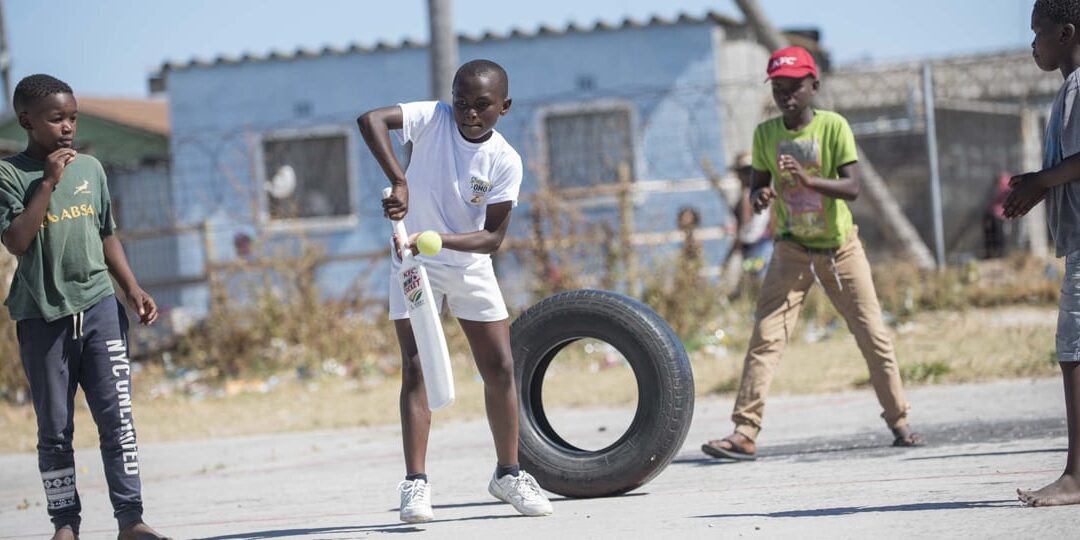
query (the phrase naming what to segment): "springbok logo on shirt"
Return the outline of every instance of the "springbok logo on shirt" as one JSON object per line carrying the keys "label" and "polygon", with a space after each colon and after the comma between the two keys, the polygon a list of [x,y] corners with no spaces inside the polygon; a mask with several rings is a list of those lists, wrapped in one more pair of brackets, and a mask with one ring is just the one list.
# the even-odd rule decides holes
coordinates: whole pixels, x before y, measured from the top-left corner
{"label": "springbok logo on shirt", "polygon": [[73,195],[86,194],[90,194],[89,185],[88,180],[84,180],[81,184],[79,184],[75,187]]}

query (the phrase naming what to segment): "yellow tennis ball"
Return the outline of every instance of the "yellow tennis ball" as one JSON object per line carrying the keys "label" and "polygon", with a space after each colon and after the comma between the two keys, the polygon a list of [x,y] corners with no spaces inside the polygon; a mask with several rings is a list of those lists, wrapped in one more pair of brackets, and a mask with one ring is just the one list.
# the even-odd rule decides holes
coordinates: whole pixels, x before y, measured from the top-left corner
{"label": "yellow tennis ball", "polygon": [[441,250],[442,244],[442,240],[440,235],[434,231],[430,230],[427,230],[418,235],[416,242],[417,249],[421,255],[430,256],[434,256]]}

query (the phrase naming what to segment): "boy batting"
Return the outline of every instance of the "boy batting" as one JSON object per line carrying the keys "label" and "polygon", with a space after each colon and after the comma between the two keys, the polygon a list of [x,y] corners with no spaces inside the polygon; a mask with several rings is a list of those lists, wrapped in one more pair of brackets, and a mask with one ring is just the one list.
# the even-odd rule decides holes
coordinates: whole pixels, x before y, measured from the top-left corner
{"label": "boy batting", "polygon": [[[383,200],[384,215],[391,220],[404,220],[408,231],[434,230],[442,236],[442,249],[437,255],[423,258],[437,306],[445,301],[463,329],[484,382],[486,411],[494,439],[497,463],[487,488],[494,497],[513,505],[518,512],[531,516],[549,515],[553,509],[533,477],[520,469],[518,462],[518,405],[509,335],[508,313],[494,273],[490,254],[498,250],[505,236],[511,212],[516,203],[523,174],[521,157],[493,127],[511,108],[507,74],[501,66],[488,60],[474,60],[460,66],[453,80],[453,103],[415,102],[376,109],[363,114],[357,121],[364,140],[390,181],[392,194]],[[410,522],[433,520],[430,490],[425,464],[431,418],[416,346],[401,288],[392,285],[390,289],[390,312],[403,356],[400,403],[406,471],[405,480],[399,484],[401,521]],[[393,152],[389,132],[399,129],[402,142],[414,144],[408,171],[403,171]],[[409,238],[397,239],[403,249],[416,251],[416,231]],[[391,277],[397,274],[398,261],[392,257]]]}

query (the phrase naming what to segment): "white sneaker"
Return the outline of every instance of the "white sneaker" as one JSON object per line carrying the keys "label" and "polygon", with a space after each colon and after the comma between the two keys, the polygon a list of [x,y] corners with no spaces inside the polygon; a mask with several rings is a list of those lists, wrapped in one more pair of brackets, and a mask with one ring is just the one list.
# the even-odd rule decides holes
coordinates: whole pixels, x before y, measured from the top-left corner
{"label": "white sneaker", "polygon": [[427,522],[433,519],[433,512],[430,500],[430,485],[421,479],[411,481],[407,480],[399,483],[398,487],[401,501],[399,515],[401,521],[411,523]]}
{"label": "white sneaker", "polygon": [[552,514],[553,510],[552,506],[534,478],[524,471],[520,471],[519,476],[505,475],[499,479],[493,476],[488,486],[489,493],[499,500],[511,504],[520,513],[527,516],[542,516]]}

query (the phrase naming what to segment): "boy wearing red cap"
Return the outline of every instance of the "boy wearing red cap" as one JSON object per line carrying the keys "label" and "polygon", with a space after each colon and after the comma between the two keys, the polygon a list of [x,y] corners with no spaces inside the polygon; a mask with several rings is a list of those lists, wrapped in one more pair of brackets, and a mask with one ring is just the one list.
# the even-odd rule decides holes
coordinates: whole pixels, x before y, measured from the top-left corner
{"label": "boy wearing red cap", "polygon": [[894,436],[893,446],[914,446],[922,444],[922,438],[910,430],[900,375],[889,333],[882,320],[869,265],[846,202],[856,198],[859,191],[858,157],[853,134],[846,120],[837,113],[815,109],[811,104],[820,87],[815,60],[804,48],[790,47],[773,52],[766,67],[774,100],[782,115],[758,124],[753,137],[751,200],[756,213],[771,207],[775,218],[775,246],[755,312],[755,325],[748,350],[732,418],[736,426],[733,435],[704,444],[702,450],[711,456],[742,460],[754,459],[767,390],[808,290],[817,281],[847,323],[868,365],[871,384],[884,411],[882,415]]}

